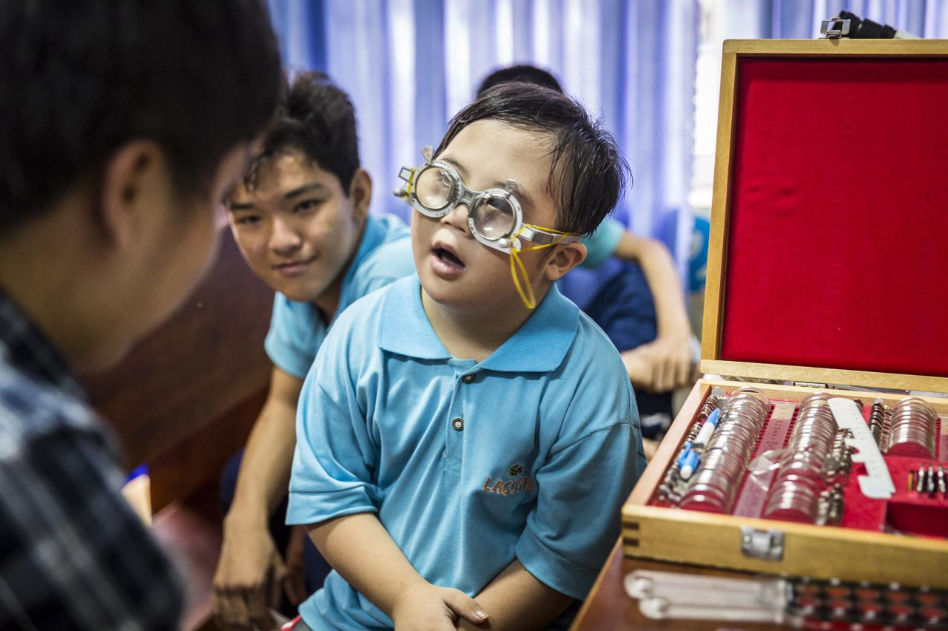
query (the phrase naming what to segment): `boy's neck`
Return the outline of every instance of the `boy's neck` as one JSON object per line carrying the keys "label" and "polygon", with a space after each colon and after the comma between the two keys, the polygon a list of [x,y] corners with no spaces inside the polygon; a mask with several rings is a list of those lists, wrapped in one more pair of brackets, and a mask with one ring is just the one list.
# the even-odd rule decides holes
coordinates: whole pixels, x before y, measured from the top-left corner
{"label": "boy's neck", "polygon": [[342,283],[352,262],[350,261],[333,281],[313,302],[317,309],[324,325],[328,327],[332,321],[338,308],[339,303],[341,296]]}
{"label": "boy's neck", "polygon": [[[85,284],[90,280],[80,271],[85,268],[72,243],[63,243],[58,234],[80,234],[72,241],[79,242],[85,237],[74,227],[51,213],[21,228],[0,242],[0,287],[26,316],[43,334],[74,369],[83,369],[87,359],[98,355],[98,327],[94,323],[95,310],[85,298]],[[110,319],[100,308],[97,319],[107,326]]]}
{"label": "boy's neck", "polygon": [[[510,302],[509,306],[499,309],[494,305],[487,305],[479,309],[452,309],[439,304],[428,295],[422,286],[421,295],[423,308],[434,331],[450,354],[457,359],[473,359],[478,362],[483,361],[508,340],[529,318],[533,312],[525,307],[519,300]],[[536,296],[538,305],[543,299],[549,287],[541,292],[537,291]]]}
{"label": "boy's neck", "polygon": [[345,264],[327,288],[312,301],[317,308],[324,325],[328,327],[334,318],[337,311],[341,297],[343,283],[361,247],[368,220],[366,218],[359,230],[352,250]]}

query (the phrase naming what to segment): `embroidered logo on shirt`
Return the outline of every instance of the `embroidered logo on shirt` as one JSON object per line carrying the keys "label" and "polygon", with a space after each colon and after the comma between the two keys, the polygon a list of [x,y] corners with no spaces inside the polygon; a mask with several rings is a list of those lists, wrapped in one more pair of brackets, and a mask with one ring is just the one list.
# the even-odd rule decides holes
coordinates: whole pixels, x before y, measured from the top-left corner
{"label": "embroidered logo on shirt", "polygon": [[[518,494],[524,491],[531,492],[535,489],[535,483],[529,476],[525,476],[511,480],[495,479],[491,476],[488,476],[481,490],[490,493],[494,493],[505,496]],[[525,468],[520,464],[515,464],[509,468],[508,473],[512,478],[521,475]]]}

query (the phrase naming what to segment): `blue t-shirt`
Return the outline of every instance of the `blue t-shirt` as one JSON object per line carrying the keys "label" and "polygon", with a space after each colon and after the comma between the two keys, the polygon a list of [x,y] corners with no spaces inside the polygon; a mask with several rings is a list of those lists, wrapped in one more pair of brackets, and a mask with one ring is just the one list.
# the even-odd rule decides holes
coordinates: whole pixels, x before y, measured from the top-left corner
{"label": "blue t-shirt", "polygon": [[[529,319],[499,348],[482,362],[453,358],[433,330],[422,307],[419,279],[412,275],[353,304],[335,323],[303,386],[297,414],[297,444],[291,478],[287,524],[313,524],[344,515],[374,512],[415,569],[430,583],[457,588],[474,596],[516,558],[544,584],[576,599],[584,598],[619,534],[619,510],[645,466],[637,412],[629,381],[615,348],[596,325],[553,287]],[[392,627],[390,618],[332,571],[324,585],[299,608],[305,623],[315,629]]]}
{"label": "blue t-shirt", "polygon": [[[344,278],[338,307],[332,321],[354,301],[398,279],[415,273],[408,228],[398,217],[391,215],[377,217],[370,214],[355,257]],[[313,303],[292,301],[278,291],[275,296],[270,328],[265,340],[265,349],[272,362],[283,371],[304,379],[329,328],[323,323],[317,307]]]}

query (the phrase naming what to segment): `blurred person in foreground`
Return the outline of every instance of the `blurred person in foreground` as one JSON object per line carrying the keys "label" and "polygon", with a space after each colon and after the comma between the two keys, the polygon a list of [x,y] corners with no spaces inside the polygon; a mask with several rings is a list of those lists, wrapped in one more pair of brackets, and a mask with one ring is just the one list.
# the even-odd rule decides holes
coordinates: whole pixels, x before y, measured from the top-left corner
{"label": "blurred person in foreground", "polygon": [[4,1],[0,10],[0,262],[0,629],[168,630],[179,626],[183,599],[180,583],[170,562],[120,493],[124,474],[112,431],[91,409],[73,371],[94,371],[116,365],[137,341],[169,316],[188,294],[214,258],[219,232],[215,214],[222,198],[244,172],[256,140],[274,113],[281,82],[279,54],[266,10],[258,0],[181,0],[69,2]]}

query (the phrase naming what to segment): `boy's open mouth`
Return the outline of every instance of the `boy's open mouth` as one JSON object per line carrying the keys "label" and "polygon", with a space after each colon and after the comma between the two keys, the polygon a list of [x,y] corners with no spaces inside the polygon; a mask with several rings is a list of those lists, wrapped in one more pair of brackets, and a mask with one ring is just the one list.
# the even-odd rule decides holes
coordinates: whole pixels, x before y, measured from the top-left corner
{"label": "boy's open mouth", "polygon": [[443,263],[447,266],[460,269],[464,269],[465,265],[455,253],[444,247],[437,246],[432,249],[432,254]]}

